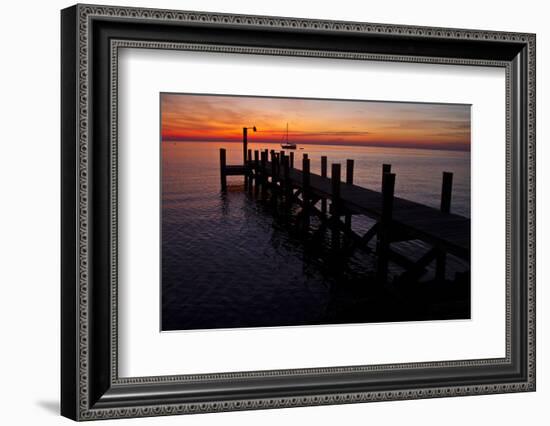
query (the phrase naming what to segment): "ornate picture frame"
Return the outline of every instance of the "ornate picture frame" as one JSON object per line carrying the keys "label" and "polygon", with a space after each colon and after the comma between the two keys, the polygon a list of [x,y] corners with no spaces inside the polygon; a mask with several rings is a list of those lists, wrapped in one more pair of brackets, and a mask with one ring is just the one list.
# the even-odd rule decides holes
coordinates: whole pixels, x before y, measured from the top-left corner
{"label": "ornate picture frame", "polygon": [[[535,34],[347,22],[86,5],[76,5],[61,12],[62,86],[62,142],[62,272],[61,295],[62,339],[61,414],[74,420],[87,420],[348,403],[528,391],[535,391]],[[117,267],[118,250],[117,122],[118,50],[124,48],[204,51],[247,54],[462,65],[482,65],[506,69],[506,205],[506,343],[506,357],[500,358],[412,363],[340,366],[317,368],[144,377],[118,377]]]}

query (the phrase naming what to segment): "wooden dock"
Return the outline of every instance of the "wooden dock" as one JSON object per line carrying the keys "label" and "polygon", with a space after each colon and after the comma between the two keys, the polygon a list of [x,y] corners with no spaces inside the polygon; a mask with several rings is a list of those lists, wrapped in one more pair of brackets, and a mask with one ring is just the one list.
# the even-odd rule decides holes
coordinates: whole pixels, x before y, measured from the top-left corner
{"label": "wooden dock", "polygon": [[[321,222],[320,231],[331,231],[331,246],[338,252],[360,249],[370,251],[369,242],[376,237],[377,272],[378,280],[387,282],[388,262],[395,262],[406,270],[398,281],[408,282],[418,280],[425,272],[428,265],[434,261],[436,265],[436,279],[445,280],[446,254],[451,254],[469,263],[470,259],[470,219],[451,213],[452,173],[444,172],[442,180],[441,205],[439,209],[394,196],[396,174],[391,173],[391,165],[383,165],[381,176],[381,190],[377,191],[356,185],[353,181],[354,160],[346,160],[345,181],[341,179],[341,164],[332,164],[329,177],[327,157],[321,157],[321,176],[310,172],[310,160],[307,154],[303,154],[301,171],[294,167],[294,151],[288,154],[284,151],[248,151],[242,165],[226,165],[226,149],[220,149],[220,170],[222,191],[226,189],[226,175],[243,175],[248,189],[255,188],[263,194],[269,193],[272,199],[288,206],[298,204],[301,208],[298,214],[304,233],[310,233],[310,218],[315,215]],[[419,239],[430,247],[420,258],[413,261],[391,249],[392,243]],[[352,230],[352,217],[362,215],[374,219],[375,224],[361,236]]]}

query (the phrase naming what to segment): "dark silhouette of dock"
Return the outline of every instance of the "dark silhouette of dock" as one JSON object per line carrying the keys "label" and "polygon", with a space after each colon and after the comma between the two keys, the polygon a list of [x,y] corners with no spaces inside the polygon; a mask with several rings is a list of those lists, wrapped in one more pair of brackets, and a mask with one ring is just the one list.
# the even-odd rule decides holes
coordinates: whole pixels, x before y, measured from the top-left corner
{"label": "dark silhouette of dock", "polygon": [[[243,175],[248,190],[269,194],[273,201],[288,207],[295,205],[300,206],[297,218],[304,234],[331,231],[331,247],[335,252],[344,253],[358,249],[373,252],[368,243],[376,238],[377,281],[387,282],[388,262],[394,262],[406,270],[395,282],[417,281],[426,271],[426,267],[435,262],[435,280],[445,280],[446,258],[450,253],[469,264],[470,258],[470,218],[451,213],[452,173],[444,172],[442,178],[441,204],[439,209],[394,196],[396,174],[391,172],[391,165],[386,164],[382,167],[380,192],[353,184],[354,162],[351,158],[345,162],[345,179],[342,179],[342,169],[339,163],[332,164],[330,177],[328,173],[328,161],[326,156],[321,157],[321,174],[311,173],[311,162],[307,154],[303,154],[301,171],[294,167],[294,152],[247,150],[245,144],[243,165],[227,165],[225,148],[220,150],[220,166],[221,188],[226,190],[228,175]],[[413,260],[393,249],[391,244],[409,240],[419,240],[424,242],[428,248],[425,253]],[[352,217],[362,215],[374,219],[375,223],[369,230],[361,235],[352,230]],[[322,224],[315,231],[310,228],[310,218],[316,216]]]}

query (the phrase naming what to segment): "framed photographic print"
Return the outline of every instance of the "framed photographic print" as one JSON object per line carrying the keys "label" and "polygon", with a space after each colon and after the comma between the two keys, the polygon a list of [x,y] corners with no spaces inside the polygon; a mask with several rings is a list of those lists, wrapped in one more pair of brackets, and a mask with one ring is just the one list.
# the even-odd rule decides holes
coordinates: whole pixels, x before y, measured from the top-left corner
{"label": "framed photographic print", "polygon": [[535,36],[531,34],[84,5],[62,10],[62,415],[75,420],[85,420],[528,391],[535,391]]}

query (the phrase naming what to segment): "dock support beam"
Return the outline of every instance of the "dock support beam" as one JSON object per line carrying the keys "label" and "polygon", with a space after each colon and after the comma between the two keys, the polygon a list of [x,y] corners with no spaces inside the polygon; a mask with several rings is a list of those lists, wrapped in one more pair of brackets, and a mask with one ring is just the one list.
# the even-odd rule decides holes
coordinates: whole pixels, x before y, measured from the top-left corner
{"label": "dock support beam", "polygon": [[382,207],[379,231],[378,233],[377,248],[378,263],[377,268],[377,281],[382,284],[387,283],[388,267],[388,259],[390,239],[390,232],[393,213],[393,206],[395,183],[395,174],[389,173],[384,173],[382,181]]}
{"label": "dock support beam", "polygon": [[261,161],[260,167],[261,173],[260,171],[261,177],[261,188],[262,198],[265,199],[267,192],[267,187],[268,181],[266,165],[267,163],[268,154],[267,150],[261,152],[261,157],[260,161]]}
{"label": "dock support beam", "polygon": [[332,194],[331,215],[332,223],[332,238],[331,245],[334,250],[338,250],[340,247],[340,196],[341,170],[341,165],[336,163],[332,164],[331,173],[331,180],[332,186],[331,190]]}
{"label": "dock support beam", "polygon": [[[452,190],[453,173],[447,172],[443,172],[442,181],[441,204],[440,211],[445,214],[450,214]],[[446,277],[446,254],[443,250],[438,250],[436,261],[436,268],[435,277],[437,281],[444,281]]]}
{"label": "dock support beam", "polygon": [[291,151],[289,154],[290,161],[289,166],[290,168],[294,168],[294,152]]}
{"label": "dock support beam", "polygon": [[292,185],[290,179],[290,162],[288,156],[284,156],[282,165],[283,171],[285,202],[287,208],[290,209],[292,205]]}
{"label": "dock support beam", "polygon": [[[321,176],[323,177],[327,177],[327,156],[322,156],[321,159]],[[321,201],[321,210],[324,216],[326,216],[327,212],[327,200],[328,199],[324,198]]]}
{"label": "dock support beam", "polygon": [[[353,184],[354,166],[354,160],[349,158],[346,162],[346,184],[352,185]],[[346,234],[350,233],[351,232],[352,222],[352,217],[350,213],[346,213],[345,218],[345,226]]]}
{"label": "dock support beam", "polygon": [[303,232],[309,232],[310,216],[310,161],[304,153],[302,168],[302,189],[303,209],[302,207],[303,215]]}
{"label": "dock support beam", "polygon": [[247,162],[246,160],[244,164],[245,172],[245,183],[248,188],[249,192],[252,188],[252,150],[248,148],[247,153]]}
{"label": "dock support beam", "polygon": [[383,164],[382,167],[382,181],[383,183],[384,174],[389,173],[391,173],[391,164]]}
{"label": "dock support beam", "polygon": [[258,194],[259,186],[259,167],[260,163],[259,156],[259,152],[258,150],[254,150],[254,165],[253,169],[254,191],[256,195]]}
{"label": "dock support beam", "polygon": [[447,172],[443,172],[442,183],[441,202],[441,206],[440,208],[442,213],[450,213],[452,191],[453,173]]}
{"label": "dock support beam", "polygon": [[243,164],[246,164],[247,156],[248,145],[247,140],[247,132],[248,128],[244,127],[243,128]]}
{"label": "dock support beam", "polygon": [[227,189],[226,166],[226,151],[224,148],[220,148],[220,172],[221,186],[221,190],[224,191]]}

